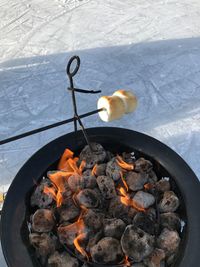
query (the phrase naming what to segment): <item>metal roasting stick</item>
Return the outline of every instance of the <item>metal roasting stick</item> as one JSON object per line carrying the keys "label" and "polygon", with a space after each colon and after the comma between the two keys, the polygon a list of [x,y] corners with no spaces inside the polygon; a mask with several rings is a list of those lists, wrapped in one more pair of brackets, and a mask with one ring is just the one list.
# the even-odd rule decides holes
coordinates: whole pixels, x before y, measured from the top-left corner
{"label": "metal roasting stick", "polygon": [[[73,56],[69,61],[66,70],[70,82],[70,86],[67,90],[71,91],[73,107],[74,109],[74,115],[73,117],[56,123],[39,128],[20,134],[0,141],[0,145],[4,145],[4,144],[24,138],[37,133],[41,132],[72,122],[74,122],[74,129],[76,133],[77,131],[77,120],[81,128],[85,139],[91,150],[92,152],[93,150],[89,140],[87,133],[81,120],[81,119],[95,114],[100,112],[104,110],[103,108],[99,109],[79,115],[78,115],[76,102],[75,93],[75,92],[84,93],[96,94],[101,92],[101,90],[88,90],[76,88],[74,88],[73,79],[74,75],[75,76],[79,69],[80,65],[80,58],[77,56]],[[75,61],[76,59],[76,65],[73,71],[70,70],[72,62]]]}
{"label": "metal roasting stick", "polygon": [[[0,141],[0,145],[3,145],[10,142],[14,141],[30,136],[47,130],[50,129],[66,124],[71,122],[75,122],[73,121],[78,119],[73,117],[71,118],[49,125],[36,129],[11,137]],[[79,115],[79,118],[83,118],[88,117],[97,113],[103,110],[104,109],[99,109]]]}
{"label": "metal roasting stick", "polygon": [[[68,63],[66,70],[70,83],[70,88],[68,88],[71,92],[73,105],[74,113],[74,126],[75,134],[77,131],[77,120],[81,128],[85,139],[91,151],[93,151],[93,149],[89,140],[89,138],[82,122],[78,114],[76,101],[75,92],[86,93],[91,93],[91,90],[90,92],[86,90],[82,89],[78,89],[74,88],[73,79],[73,78],[77,73],[80,67],[80,59],[79,57],[75,55],[76,56],[71,57]],[[71,68],[73,67],[71,67],[74,62],[76,62],[75,68],[72,71]],[[94,91],[92,91],[92,93],[97,93]]]}

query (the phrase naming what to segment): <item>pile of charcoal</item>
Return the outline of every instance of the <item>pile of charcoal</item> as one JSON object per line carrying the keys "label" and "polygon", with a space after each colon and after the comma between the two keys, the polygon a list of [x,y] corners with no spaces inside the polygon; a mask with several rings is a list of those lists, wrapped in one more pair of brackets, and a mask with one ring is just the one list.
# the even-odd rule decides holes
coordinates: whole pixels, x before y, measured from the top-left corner
{"label": "pile of charcoal", "polygon": [[78,267],[97,264],[106,265],[115,265],[139,267],[167,267],[172,265],[176,259],[181,241],[182,221],[179,212],[180,201],[177,195],[172,191],[171,178],[167,177],[158,177],[154,170],[152,162],[142,157],[136,159],[133,153],[122,153],[118,155],[105,150],[100,144],[92,143],[92,151],[89,146],[85,146],[78,157],[67,148],[59,161],[57,169],[48,173],[34,189],[30,198],[31,214],[28,220],[30,227],[29,241],[31,245],[35,250],[35,254],[42,266],[55,267]]}

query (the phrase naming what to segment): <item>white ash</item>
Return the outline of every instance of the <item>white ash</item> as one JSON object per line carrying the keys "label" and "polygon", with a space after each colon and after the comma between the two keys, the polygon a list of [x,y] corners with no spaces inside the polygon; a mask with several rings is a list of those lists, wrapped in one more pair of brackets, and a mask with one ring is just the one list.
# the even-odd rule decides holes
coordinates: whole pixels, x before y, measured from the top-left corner
{"label": "white ash", "polygon": [[160,212],[164,212],[162,213],[168,212],[172,212],[176,211],[179,206],[180,202],[178,198],[174,192],[172,191],[168,191],[164,192],[163,196],[159,204],[159,208]]}
{"label": "white ash", "polygon": [[116,159],[117,158],[113,158],[107,163],[106,170],[106,175],[110,177],[115,181],[118,181],[121,177],[121,176],[120,172],[122,171],[120,166],[117,164]]}
{"label": "white ash", "polygon": [[120,239],[126,227],[126,225],[123,220],[119,219],[111,218],[113,219],[104,219],[104,235],[107,237],[112,237],[118,239]]}
{"label": "white ash", "polygon": [[121,241],[122,251],[123,249],[124,254],[131,258],[133,258],[136,262],[140,262],[141,261],[145,258],[149,256],[152,252],[154,248],[155,238],[142,230],[139,228],[132,225],[128,225],[125,230],[122,236]]}
{"label": "white ash", "polygon": [[164,250],[166,254],[167,255],[168,255],[175,252],[178,248],[180,243],[180,237],[177,231],[170,230],[166,228],[164,228],[157,240],[158,247]]}
{"label": "white ash", "polygon": [[112,179],[108,176],[98,176],[97,178],[97,182],[99,189],[101,192],[102,196],[106,199],[110,199],[116,196],[116,194],[115,185],[113,179]]}
{"label": "white ash", "polygon": [[182,233],[186,225],[185,221],[181,220],[181,228],[180,230]]}
{"label": "white ash", "polygon": [[99,241],[96,245],[91,248],[90,253],[91,251],[91,256],[94,262],[106,264],[107,263],[111,263],[120,262],[123,258],[123,253],[121,248],[120,243],[118,240],[111,237],[105,237]]}
{"label": "white ash", "polygon": [[155,201],[155,197],[151,194],[143,191],[138,191],[133,198],[134,201],[141,207],[145,209],[148,208],[153,205]]}
{"label": "white ash", "polygon": [[129,188],[131,189],[129,190],[135,191],[143,189],[145,183],[147,183],[148,179],[148,178],[147,174],[143,173],[137,173],[133,171],[128,172],[125,176],[126,183],[127,183]]}

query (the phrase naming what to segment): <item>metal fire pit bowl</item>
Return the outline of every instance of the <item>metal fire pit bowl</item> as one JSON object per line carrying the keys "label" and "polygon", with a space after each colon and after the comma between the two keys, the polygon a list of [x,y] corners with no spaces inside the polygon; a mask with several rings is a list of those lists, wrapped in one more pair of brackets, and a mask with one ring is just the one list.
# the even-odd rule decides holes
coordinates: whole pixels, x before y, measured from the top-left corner
{"label": "metal fire pit bowl", "polygon": [[[144,134],[134,131],[120,128],[104,127],[86,129],[91,140],[102,144],[107,150],[119,153],[123,151],[131,152],[135,151],[136,157],[143,156],[152,161],[156,172],[160,176],[168,176],[172,178],[174,183],[175,191],[181,200],[181,204],[179,212],[186,223],[182,236],[182,242],[179,254],[173,267],[195,267],[199,266],[200,237],[200,210],[199,206],[200,200],[200,184],[194,173],[182,158],[171,149],[157,140]],[[33,267],[40,266],[35,256],[34,250],[30,246],[28,240],[28,228],[26,222],[26,216],[28,208],[28,199],[36,181],[39,181],[46,172],[54,168],[65,148],[69,148],[76,153],[79,153],[86,143],[81,131],[69,133],[54,140],[42,148],[29,159],[20,170],[14,179],[9,189],[4,203],[1,220],[1,240],[3,252],[7,263],[9,267]]]}

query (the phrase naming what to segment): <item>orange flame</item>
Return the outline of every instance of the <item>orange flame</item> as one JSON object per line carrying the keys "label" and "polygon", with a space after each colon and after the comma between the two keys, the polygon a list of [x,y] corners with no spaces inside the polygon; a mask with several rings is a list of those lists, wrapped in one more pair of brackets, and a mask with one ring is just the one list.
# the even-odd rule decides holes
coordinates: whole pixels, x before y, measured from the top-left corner
{"label": "orange flame", "polygon": [[93,168],[91,174],[93,175],[91,176],[96,176],[96,174],[97,166],[99,165],[95,164]]}
{"label": "orange flame", "polygon": [[58,165],[58,169],[61,170],[65,168],[66,166],[67,161],[68,159],[73,157],[74,153],[69,149],[65,149],[65,150],[62,156],[61,157],[61,158]]}
{"label": "orange flame", "polygon": [[79,167],[79,174],[83,174],[82,173],[85,167],[86,163],[86,161],[82,160],[82,161]]}
{"label": "orange flame", "polygon": [[124,266],[128,266],[127,267],[131,266],[131,264],[128,259],[128,256],[125,256],[124,262]]}
{"label": "orange flame", "polygon": [[127,184],[123,176],[123,174],[120,170],[120,173],[121,179],[125,187],[127,192],[129,191],[128,185]]}
{"label": "orange flame", "polygon": [[148,190],[154,188],[154,185],[150,183],[146,183],[145,185],[144,183],[144,189]]}
{"label": "orange flame", "polygon": [[79,219],[74,223],[70,225],[63,227],[66,229],[64,230],[70,231],[70,229],[74,229],[74,228],[78,229],[77,235],[73,242],[75,247],[83,256],[89,260],[89,258],[86,252],[81,246],[79,243],[81,241],[86,237],[86,234],[84,233],[85,227],[83,220],[83,219],[80,218],[81,217],[80,215]]}
{"label": "orange flame", "polygon": [[54,188],[46,186],[44,186],[43,192],[46,194],[50,194],[53,198],[56,202],[56,193]]}
{"label": "orange flame", "polygon": [[132,164],[130,164],[124,161],[121,156],[117,155],[117,157],[116,161],[119,166],[124,169],[130,171],[134,169],[134,165]]}
{"label": "orange flame", "polygon": [[89,258],[85,250],[80,246],[79,242],[85,238],[87,236],[83,233],[79,234],[74,240],[74,245],[79,252],[86,258],[87,258],[87,259],[89,262]]}
{"label": "orange flame", "polygon": [[132,199],[130,199],[129,195],[128,195],[123,187],[122,186],[119,190],[122,196],[120,199],[122,203],[123,204],[127,206],[131,206],[132,207],[138,211],[144,212],[147,210],[143,208],[140,205],[139,206],[137,202]]}
{"label": "orange flame", "polygon": [[72,175],[67,172],[61,171],[56,171],[54,172],[48,172],[48,174],[47,174],[49,178],[55,186],[57,190],[57,193],[55,197],[55,193],[52,192],[52,190],[48,191],[50,190],[46,188],[45,187],[43,192],[46,193],[51,193],[55,198],[57,205],[57,207],[61,206],[63,198],[61,193],[65,191],[65,178],[70,177],[68,176]]}

